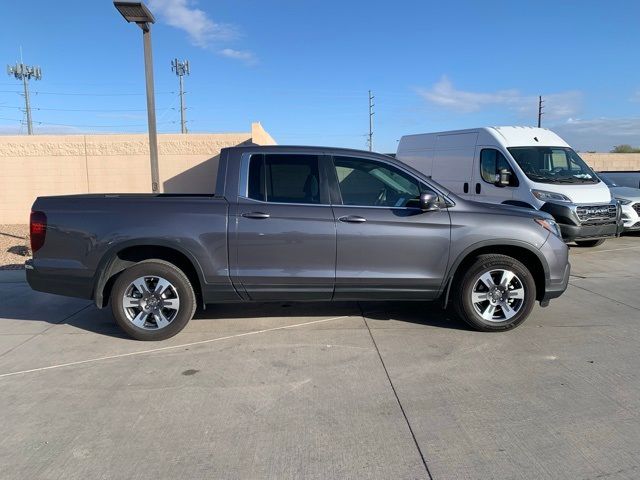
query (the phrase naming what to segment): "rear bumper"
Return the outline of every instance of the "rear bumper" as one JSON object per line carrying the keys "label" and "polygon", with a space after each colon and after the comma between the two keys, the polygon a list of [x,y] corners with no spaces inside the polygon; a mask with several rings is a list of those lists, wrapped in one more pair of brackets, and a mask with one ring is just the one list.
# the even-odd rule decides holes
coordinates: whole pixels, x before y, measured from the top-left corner
{"label": "rear bumper", "polygon": [[48,293],[66,296],[88,299],[92,299],[93,295],[93,282],[92,278],[71,275],[67,269],[63,272],[58,269],[52,268],[41,269],[35,267],[33,260],[28,260],[25,264],[26,276],[27,282],[33,290]]}

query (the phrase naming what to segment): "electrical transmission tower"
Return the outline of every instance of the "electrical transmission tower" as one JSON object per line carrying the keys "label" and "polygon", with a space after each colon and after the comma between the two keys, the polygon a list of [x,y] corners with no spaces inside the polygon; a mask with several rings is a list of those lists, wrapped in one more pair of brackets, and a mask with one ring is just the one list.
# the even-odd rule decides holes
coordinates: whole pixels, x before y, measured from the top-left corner
{"label": "electrical transmission tower", "polygon": [[181,126],[181,133],[187,133],[185,114],[184,92],[183,75],[190,75],[190,68],[188,60],[180,61],[176,58],[171,63],[172,69],[176,74],[179,78],[179,85]]}
{"label": "electrical transmission tower", "polygon": [[543,106],[544,102],[541,95],[540,97],[539,95],[538,110],[538,118],[537,125],[539,129],[541,126],[541,121],[543,114]]}
{"label": "electrical transmission tower", "polygon": [[28,66],[21,62],[20,63],[16,62],[15,66],[7,65],[7,71],[8,75],[13,75],[17,80],[23,80],[25,104],[25,111],[27,119],[27,127],[29,136],[33,134],[32,121],[28,81],[32,78],[39,81],[42,77],[40,66]]}
{"label": "electrical transmission tower", "polygon": [[374,98],[370,89],[368,93],[369,99],[369,124],[368,145],[369,151],[373,151],[373,115],[376,113],[372,110],[375,104],[373,102]]}

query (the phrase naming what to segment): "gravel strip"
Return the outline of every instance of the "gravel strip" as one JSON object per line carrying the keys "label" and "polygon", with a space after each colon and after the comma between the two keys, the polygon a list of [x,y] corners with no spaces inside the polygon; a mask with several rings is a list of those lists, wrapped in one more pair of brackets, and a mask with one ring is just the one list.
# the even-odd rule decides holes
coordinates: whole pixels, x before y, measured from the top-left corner
{"label": "gravel strip", "polygon": [[24,263],[27,259],[31,258],[31,254],[29,246],[29,229],[28,225],[22,224],[11,224],[9,225],[0,225],[0,270],[13,270],[24,269]]}

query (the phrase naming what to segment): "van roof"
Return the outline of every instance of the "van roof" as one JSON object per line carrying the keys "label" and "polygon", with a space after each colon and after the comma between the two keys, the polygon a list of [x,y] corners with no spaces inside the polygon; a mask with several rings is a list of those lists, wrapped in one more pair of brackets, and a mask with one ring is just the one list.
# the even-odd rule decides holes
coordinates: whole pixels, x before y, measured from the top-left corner
{"label": "van roof", "polygon": [[517,146],[556,146],[569,147],[569,145],[559,136],[551,130],[544,128],[521,126],[490,126],[468,129],[436,132],[403,136],[400,141],[397,151],[406,150],[412,150],[428,148],[435,148],[435,137],[449,135],[476,133],[479,135],[478,144],[488,143],[492,140],[506,148]]}

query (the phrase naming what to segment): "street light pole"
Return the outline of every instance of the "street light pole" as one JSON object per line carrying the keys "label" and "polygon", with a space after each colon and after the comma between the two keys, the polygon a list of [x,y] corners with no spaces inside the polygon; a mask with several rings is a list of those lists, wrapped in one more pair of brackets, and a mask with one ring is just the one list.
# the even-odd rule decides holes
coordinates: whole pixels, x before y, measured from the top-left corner
{"label": "street light pole", "polygon": [[129,23],[134,22],[142,29],[143,33],[144,56],[146,88],[148,121],[149,143],[151,171],[152,193],[159,193],[159,183],[158,150],[156,120],[154,87],[153,72],[153,65],[150,24],[155,23],[155,19],[144,3],[137,1],[122,1],[114,0],[114,6]]}
{"label": "street light pole", "polygon": [[144,24],[143,31],[144,55],[146,87],[148,121],[149,141],[151,169],[152,193],[159,193],[159,188],[158,148],[154,86],[152,49],[151,44],[151,32],[148,24]]}

